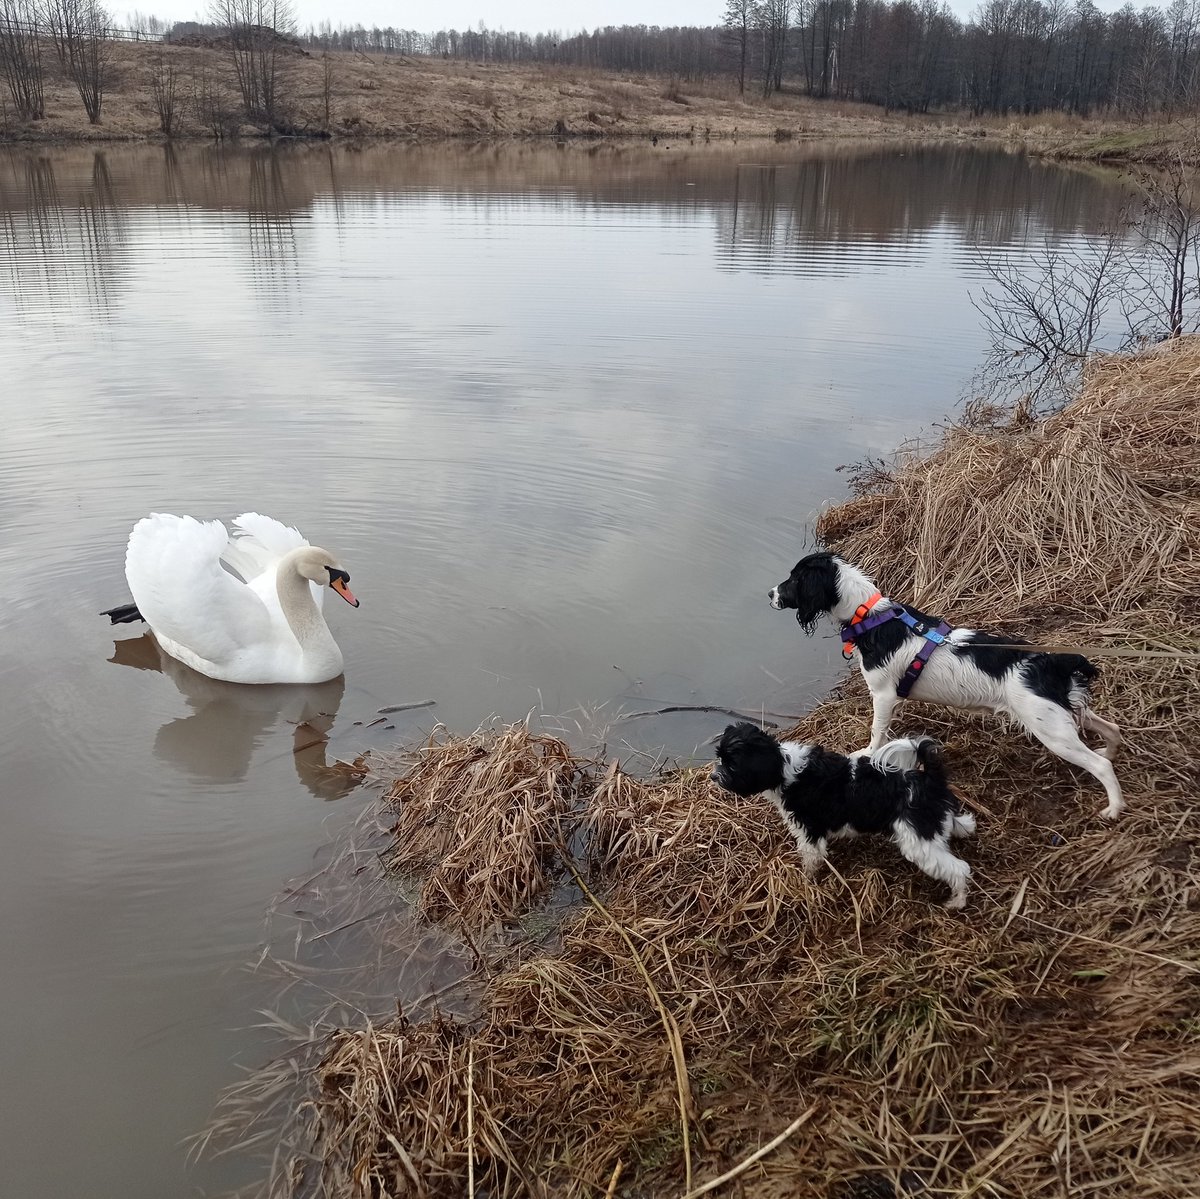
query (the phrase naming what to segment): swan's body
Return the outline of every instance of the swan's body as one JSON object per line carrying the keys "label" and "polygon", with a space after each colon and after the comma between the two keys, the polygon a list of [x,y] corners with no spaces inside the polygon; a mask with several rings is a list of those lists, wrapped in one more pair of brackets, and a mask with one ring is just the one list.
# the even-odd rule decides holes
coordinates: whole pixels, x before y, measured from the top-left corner
{"label": "swan's body", "polygon": [[318,683],[334,678],[342,672],[343,657],[321,613],[324,588],[329,585],[356,607],[357,602],[346,585],[350,577],[327,551],[310,545],[297,530],[256,512],[236,517],[232,536],[220,521],[200,522],[190,517],[153,513],[133,526],[126,551],[126,576],[136,607],[110,611],[113,622],[144,618],[166,653],[211,678],[243,683]]}

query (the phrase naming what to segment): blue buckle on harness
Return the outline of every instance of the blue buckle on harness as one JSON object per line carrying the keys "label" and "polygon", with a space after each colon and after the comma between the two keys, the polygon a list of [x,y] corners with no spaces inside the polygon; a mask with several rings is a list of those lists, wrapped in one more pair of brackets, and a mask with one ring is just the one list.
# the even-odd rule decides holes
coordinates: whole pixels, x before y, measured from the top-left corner
{"label": "blue buckle on harness", "polygon": [[917,619],[893,601],[889,601],[889,607],[881,611],[875,612],[856,622],[848,622],[842,626],[842,655],[847,660],[851,659],[855,641],[863,634],[892,619],[899,619],[915,634],[924,639],[924,643],[916,656],[909,664],[897,685],[897,693],[900,698],[906,698],[931,655],[937,647],[947,642],[953,627],[943,621],[932,627],[929,622]]}
{"label": "blue buckle on harness", "polygon": [[[897,685],[897,695],[903,699],[907,698],[919,675],[937,647],[946,642],[948,634],[952,632],[952,627],[943,621],[934,629],[928,629],[922,633],[925,643],[907,668]],[[914,626],[918,623],[914,621]]]}

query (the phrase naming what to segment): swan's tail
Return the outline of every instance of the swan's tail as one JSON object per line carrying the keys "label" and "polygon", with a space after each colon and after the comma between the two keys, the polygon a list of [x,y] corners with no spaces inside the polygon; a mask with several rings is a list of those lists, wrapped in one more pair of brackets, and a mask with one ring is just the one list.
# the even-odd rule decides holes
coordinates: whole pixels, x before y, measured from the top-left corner
{"label": "swan's tail", "polygon": [[109,616],[111,625],[122,623],[131,623],[145,619],[140,612],[136,604],[130,604],[118,606],[100,613],[99,614]]}

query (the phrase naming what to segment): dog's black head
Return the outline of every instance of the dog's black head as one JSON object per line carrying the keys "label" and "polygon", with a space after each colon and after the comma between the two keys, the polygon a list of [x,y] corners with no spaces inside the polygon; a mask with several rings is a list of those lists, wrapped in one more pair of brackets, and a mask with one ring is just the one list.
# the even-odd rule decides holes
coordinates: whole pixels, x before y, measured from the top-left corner
{"label": "dog's black head", "polygon": [[783,786],[784,760],[779,744],[774,737],[748,722],[740,722],[727,727],[716,747],[717,762],[710,776],[719,786],[739,796],[748,797]]}
{"label": "dog's black head", "polygon": [[839,601],[838,580],[838,558],[829,552],[818,552],[807,556],[797,563],[788,578],[769,592],[770,602],[775,609],[794,609],[799,623],[810,636],[814,632],[819,618],[833,609]]}

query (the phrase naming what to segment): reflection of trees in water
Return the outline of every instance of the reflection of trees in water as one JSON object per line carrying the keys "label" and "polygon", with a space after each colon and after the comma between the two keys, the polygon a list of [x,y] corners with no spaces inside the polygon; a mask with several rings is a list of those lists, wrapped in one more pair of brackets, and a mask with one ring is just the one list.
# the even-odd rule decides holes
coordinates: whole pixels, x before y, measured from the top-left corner
{"label": "reflection of trees in water", "polygon": [[293,310],[298,307],[300,289],[298,251],[292,204],[279,155],[274,149],[254,153],[250,160],[246,208],[248,221],[250,256],[249,260],[250,276],[256,293],[269,309]]}
{"label": "reflection of trees in water", "polygon": [[[59,249],[66,241],[65,226],[52,163],[47,156],[26,157],[23,162],[23,178],[9,182],[0,191],[0,207],[2,211],[7,252],[3,256],[8,268],[5,274],[6,290],[12,295],[17,316],[24,317],[28,303],[28,293],[38,295],[50,289],[50,277],[58,261]],[[23,184],[24,205],[16,203]]]}
{"label": "reflection of trees in water", "polygon": [[339,167],[340,156],[335,154],[332,146],[326,146],[326,159],[329,183],[329,193],[336,224],[340,232],[342,228],[345,214],[344,203],[344,194]]}
{"label": "reflection of trees in water", "polygon": [[90,185],[65,198],[60,188],[51,155],[22,156],[22,204],[13,203],[9,186],[0,192],[0,210],[6,242],[6,290],[11,294],[18,318],[57,322],[83,304],[92,314],[109,318],[123,283],[128,237],[128,218],[103,150],[93,152]]}
{"label": "reflection of trees in water", "polygon": [[1121,199],[1115,189],[1098,188],[1092,175],[1044,166],[1013,154],[921,147],[899,155],[892,151],[844,157],[811,158],[794,164],[744,165],[737,167],[731,200],[718,208],[718,257],[723,268],[849,275],[860,268],[871,247],[916,241],[932,230],[948,227],[967,244],[1005,245],[1036,236],[1095,230],[1115,219]]}
{"label": "reflection of trees in water", "polygon": [[187,173],[188,189],[187,202],[220,209],[234,209],[239,207],[229,195],[233,185],[230,178],[229,159],[223,148],[219,144],[202,147],[197,155],[191,156],[189,165],[192,169]]}
{"label": "reflection of trees in water", "polygon": [[163,200],[167,205],[181,207],[186,203],[185,182],[183,169],[180,156],[173,142],[167,141],[162,148],[163,153],[161,173]]}
{"label": "reflection of trees in water", "polygon": [[113,294],[119,293],[128,237],[128,213],[117,192],[105,152],[97,151],[93,160],[92,187],[79,211],[79,221],[83,236],[83,243],[91,268],[87,273],[87,284],[92,296],[94,309],[106,316],[111,313]]}
{"label": "reflection of trees in water", "polygon": [[0,151],[0,234],[7,243],[0,281],[25,316],[58,322],[82,302],[103,314],[111,310],[128,257],[125,205],[164,206],[175,220],[218,211],[246,221],[245,270],[259,304],[291,313],[300,305],[300,222],[319,206],[341,224],[346,206],[427,195],[473,206],[484,216],[556,208],[569,215],[603,212],[615,205],[684,220],[712,219],[717,227],[716,259],[725,269],[846,273],[863,269],[872,245],[919,243],[930,230],[951,229],[969,244],[994,245],[1093,231],[1115,216],[1122,194],[1107,176],[1035,162],[1005,151],[975,147],[855,145],[773,146],[664,154],[650,148],[593,147],[570,152],[530,146],[440,147],[114,147],[99,152],[73,147],[46,152]]}

